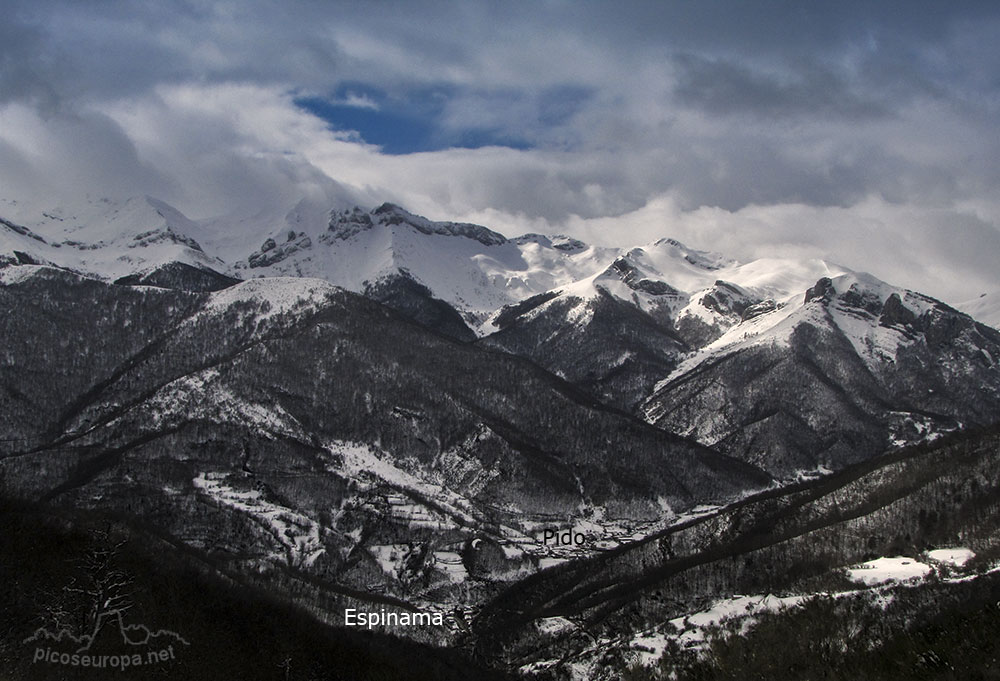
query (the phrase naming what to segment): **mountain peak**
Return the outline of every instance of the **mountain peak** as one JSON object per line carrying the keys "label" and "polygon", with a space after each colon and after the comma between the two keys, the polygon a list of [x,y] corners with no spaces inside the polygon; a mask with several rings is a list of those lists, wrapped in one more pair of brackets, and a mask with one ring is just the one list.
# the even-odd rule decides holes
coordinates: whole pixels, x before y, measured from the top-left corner
{"label": "mountain peak", "polygon": [[397,214],[412,216],[413,215],[398,205],[390,202],[384,202],[378,207],[371,211],[372,215]]}
{"label": "mountain peak", "polygon": [[738,264],[734,260],[727,258],[719,253],[694,249],[673,238],[660,238],[644,250],[651,250],[660,251],[675,257],[681,257],[690,264],[705,270],[717,270],[727,266]]}
{"label": "mountain peak", "polygon": [[395,204],[389,203],[384,203],[370,213],[377,223],[386,226],[404,225],[428,235],[458,236],[473,239],[487,246],[500,245],[506,243],[507,239],[502,235],[480,225],[465,223],[443,222],[436,222],[409,212]]}

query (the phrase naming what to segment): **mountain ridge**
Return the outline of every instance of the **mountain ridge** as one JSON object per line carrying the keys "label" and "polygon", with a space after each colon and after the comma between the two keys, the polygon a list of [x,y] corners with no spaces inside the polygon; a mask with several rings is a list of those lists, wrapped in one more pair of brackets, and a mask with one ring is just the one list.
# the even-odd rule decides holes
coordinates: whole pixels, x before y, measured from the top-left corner
{"label": "mountain ridge", "polygon": [[[995,334],[947,304],[827,261],[765,258],[743,263],[666,238],[626,250],[594,246],[569,238],[529,234],[511,239],[476,224],[431,221],[388,202],[373,209],[324,207],[322,201],[299,201],[270,231],[258,248],[229,264],[212,254],[213,244],[233,238],[222,222],[196,223],[161,201],[143,196],[123,203],[97,200],[79,211],[48,211],[36,220],[7,221],[0,233],[10,267],[23,263],[58,264],[54,259],[68,254],[71,272],[107,268],[103,276],[123,285],[149,285],[195,291],[222,290],[240,278],[312,277],[371,298],[430,329],[450,337],[524,357],[586,391],[600,401],[758,465],[764,442],[782,441],[772,472],[780,476],[837,465],[845,455],[827,456],[826,450],[858,448],[866,455],[961,427],[969,415],[979,424],[1000,399],[995,388],[1000,348]],[[694,383],[678,379],[694,376],[705,363],[739,356],[747,360],[743,372],[775,387],[750,382],[738,389],[759,392],[748,408],[702,394],[690,405],[680,398]],[[788,405],[781,394],[803,395],[809,382],[844,424],[855,423],[866,436],[848,432],[847,426],[816,426],[815,404]],[[880,417],[856,420],[865,409],[852,394],[875,400]],[[939,393],[915,401],[910,394],[915,387]],[[742,417],[716,413],[720,404]],[[961,394],[985,397],[982,407]],[[769,373],[769,366],[787,369],[786,375]],[[906,385],[910,393],[891,392],[897,385]],[[974,372],[985,371],[983,386]]]}
{"label": "mountain ridge", "polygon": [[935,299],[826,261],[771,258],[742,263],[667,239],[628,249],[601,248],[568,238],[530,234],[510,239],[477,225],[431,222],[389,203],[370,210],[301,202],[243,245],[234,266],[217,256],[207,227],[148,197],[120,204],[98,202],[89,209],[103,221],[93,230],[73,211],[0,222],[0,326],[6,339],[0,371],[4,449],[0,459],[0,501],[30,502],[55,510],[117,515],[148,526],[237,583],[261,585],[323,622],[343,627],[346,607],[446,613],[449,626],[390,632],[418,642],[464,648],[499,668],[551,679],[584,674],[613,678],[629,665],[630,645],[644,636],[676,641],[671,623],[705,609],[706,599],[832,581],[854,562],[922,552],[932,543],[974,537],[969,553],[995,557],[986,532],[995,518],[996,419],[1000,411],[1000,332]]}

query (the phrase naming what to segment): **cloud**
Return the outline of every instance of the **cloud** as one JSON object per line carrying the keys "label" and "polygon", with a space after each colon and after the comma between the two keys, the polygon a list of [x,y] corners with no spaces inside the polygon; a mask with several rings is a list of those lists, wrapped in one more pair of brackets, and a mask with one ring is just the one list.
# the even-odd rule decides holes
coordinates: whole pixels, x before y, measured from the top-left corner
{"label": "cloud", "polygon": [[[11,0],[0,31],[0,182],[5,192],[158,195],[195,217],[281,205],[307,193],[372,203],[389,199],[438,219],[479,219],[508,232],[563,230],[618,243],[671,233],[696,245],[721,244],[743,258],[756,248],[825,254],[888,279],[920,271],[941,292],[987,285],[996,240],[1000,183],[1000,53],[989,48],[1000,38],[1000,12],[993,3],[723,3],[496,3],[386,2],[379,13],[355,2],[94,2]],[[947,271],[967,284],[947,284]]]}
{"label": "cloud", "polygon": [[367,95],[362,93],[349,92],[341,99],[332,101],[331,104],[338,106],[344,106],[352,108],[369,109],[377,112],[380,108],[379,104]]}
{"label": "cloud", "polygon": [[47,37],[41,28],[24,22],[16,12],[10,12],[0,24],[0,104],[21,101],[49,110],[55,107],[58,101],[58,90],[66,86],[67,66],[58,55],[50,54],[46,49]]}
{"label": "cloud", "polygon": [[139,158],[133,141],[112,118],[95,111],[58,111],[41,114],[34,108],[16,103],[0,108],[0,184],[8,191],[16,191],[19,198],[46,198],[57,203],[62,195],[77,195],[90,191],[97,193],[103,187],[126,196],[142,192],[150,187],[171,188],[172,180]]}
{"label": "cloud", "polygon": [[705,207],[685,212],[669,194],[656,198],[635,212],[612,219],[572,220],[565,226],[575,234],[605,244],[619,239],[623,226],[628,226],[634,243],[647,243],[663,236],[672,236],[692,247],[720,252],[743,261],[769,257],[819,258],[860,271],[867,271],[889,282],[955,303],[997,288],[996,263],[1000,261],[1000,234],[996,229],[996,205],[991,220],[985,220],[973,211],[959,208],[926,210],[895,204],[873,195],[846,207],[826,207],[792,204],[766,206],[750,205],[736,211]]}
{"label": "cloud", "polygon": [[724,60],[711,60],[695,55],[678,55],[675,60],[679,73],[674,93],[681,103],[715,114],[728,115],[749,115],[779,118],[808,116],[824,118],[833,117],[861,120],[889,115],[888,108],[875,98],[854,91],[847,80],[827,67],[806,61],[795,64],[784,78],[752,70],[744,66]]}

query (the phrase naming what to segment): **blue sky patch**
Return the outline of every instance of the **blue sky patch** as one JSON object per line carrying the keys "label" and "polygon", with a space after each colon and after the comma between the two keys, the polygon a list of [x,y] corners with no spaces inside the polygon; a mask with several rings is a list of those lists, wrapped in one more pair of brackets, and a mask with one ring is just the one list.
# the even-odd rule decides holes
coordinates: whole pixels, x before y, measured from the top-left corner
{"label": "blue sky patch", "polygon": [[479,148],[487,146],[501,146],[524,150],[534,147],[529,141],[499,130],[485,128],[447,129],[440,124],[448,100],[452,95],[449,87],[431,88],[408,92],[404,98],[391,97],[379,90],[360,83],[344,84],[329,97],[305,96],[295,98],[295,105],[325,120],[334,130],[356,131],[366,143],[377,145],[387,154],[397,155],[453,148]]}

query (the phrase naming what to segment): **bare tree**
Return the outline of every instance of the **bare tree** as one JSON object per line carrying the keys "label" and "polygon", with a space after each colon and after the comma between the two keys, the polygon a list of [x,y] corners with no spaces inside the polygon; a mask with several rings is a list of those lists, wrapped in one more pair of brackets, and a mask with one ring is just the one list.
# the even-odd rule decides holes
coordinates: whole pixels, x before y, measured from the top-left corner
{"label": "bare tree", "polygon": [[48,605],[43,617],[57,630],[68,630],[82,635],[93,633],[103,615],[126,611],[133,606],[132,591],[134,579],[129,573],[118,566],[118,558],[125,540],[114,543],[109,531],[101,530],[94,533],[94,547],[81,558],[71,561],[76,572],[58,592],[48,592]]}

